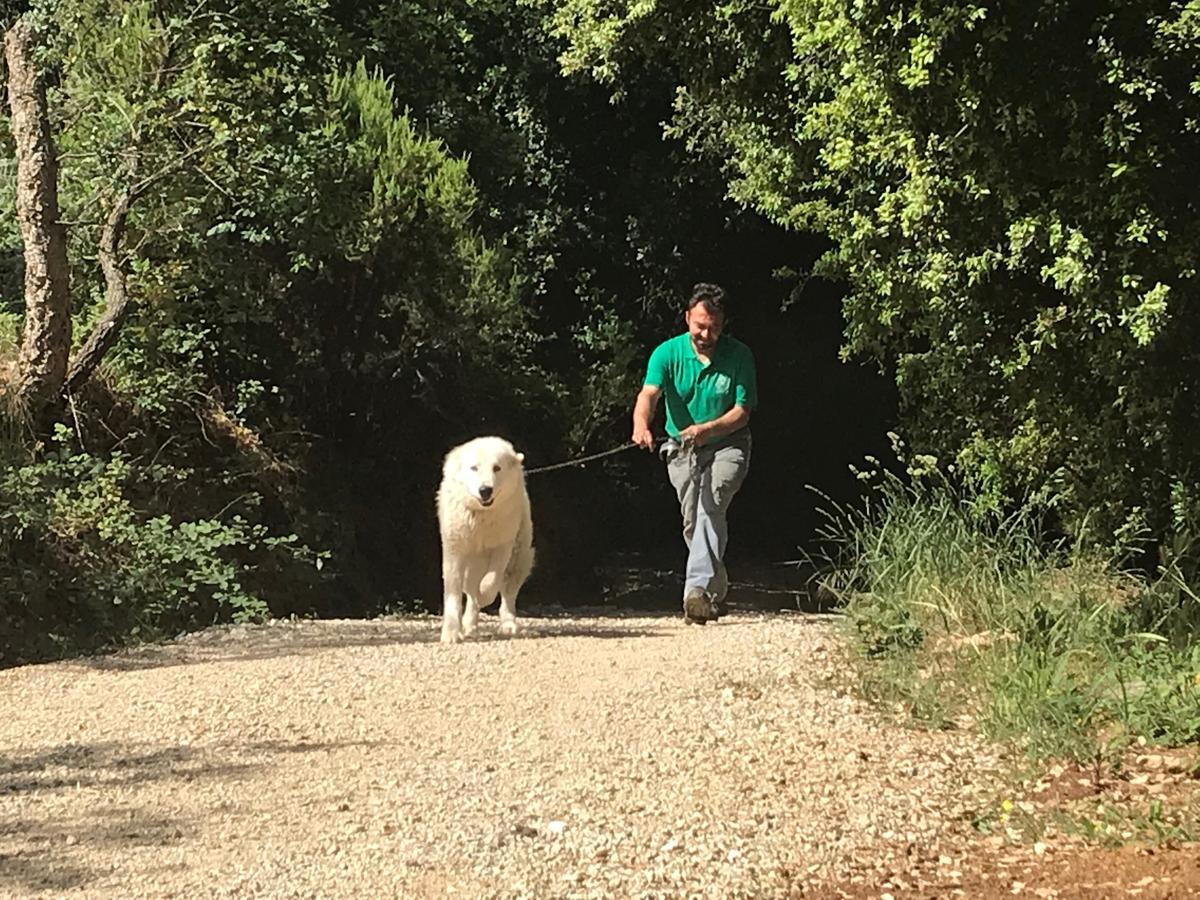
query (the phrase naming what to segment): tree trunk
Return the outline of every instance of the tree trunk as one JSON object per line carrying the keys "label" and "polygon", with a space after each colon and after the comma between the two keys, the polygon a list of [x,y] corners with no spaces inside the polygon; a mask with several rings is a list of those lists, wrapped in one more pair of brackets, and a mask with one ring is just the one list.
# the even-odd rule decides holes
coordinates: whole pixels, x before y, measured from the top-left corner
{"label": "tree trunk", "polygon": [[70,366],[65,385],[65,393],[73,393],[88,380],[107,352],[116,342],[128,308],[127,276],[118,254],[132,198],[128,192],[120,196],[106,220],[100,236],[99,258],[106,284],[106,307],[104,313],[80,348]]}
{"label": "tree trunk", "polygon": [[65,230],[59,220],[56,155],[49,124],[45,89],[32,59],[37,39],[28,23],[20,19],[7,31],[5,42],[11,122],[17,161],[16,212],[24,245],[26,310],[23,339],[20,351],[17,390],[18,401],[40,431],[58,409],[65,380],[71,340],[69,304],[69,279]]}

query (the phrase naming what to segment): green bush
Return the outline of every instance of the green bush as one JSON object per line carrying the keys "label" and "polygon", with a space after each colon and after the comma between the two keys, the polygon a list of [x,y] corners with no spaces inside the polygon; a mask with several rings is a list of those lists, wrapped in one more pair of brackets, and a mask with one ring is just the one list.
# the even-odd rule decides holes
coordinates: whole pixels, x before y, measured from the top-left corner
{"label": "green bush", "polygon": [[[1078,539],[1050,539],[1040,526],[1048,511],[1032,501],[1001,512],[991,500],[980,502],[978,486],[941,469],[930,457],[916,457],[901,475],[874,464],[858,476],[870,485],[861,509],[830,509],[823,535],[832,548],[826,586],[842,599],[861,660],[862,684],[872,698],[900,703],[920,722],[945,725],[967,715],[994,737],[1019,741],[1033,757],[1062,756],[1081,760],[1113,759],[1134,738],[1173,746],[1200,739],[1200,644],[1195,643],[1200,607],[1185,575],[1177,567],[1153,581],[1120,569],[1121,556]],[[897,438],[896,451],[903,462],[903,447]]]}
{"label": "green bush", "polygon": [[[217,621],[251,621],[267,615],[267,603],[248,585],[253,561],[274,551],[307,554],[292,535],[273,535],[264,524],[249,522],[240,515],[186,518],[170,511],[171,494],[185,488],[193,472],[168,464],[138,462],[118,450],[104,456],[76,449],[71,431],[60,425],[48,453],[36,461],[11,460],[0,476],[0,634],[0,662],[12,662],[79,649],[100,647],[129,638],[151,639]],[[241,498],[244,508],[253,508],[253,495]]]}

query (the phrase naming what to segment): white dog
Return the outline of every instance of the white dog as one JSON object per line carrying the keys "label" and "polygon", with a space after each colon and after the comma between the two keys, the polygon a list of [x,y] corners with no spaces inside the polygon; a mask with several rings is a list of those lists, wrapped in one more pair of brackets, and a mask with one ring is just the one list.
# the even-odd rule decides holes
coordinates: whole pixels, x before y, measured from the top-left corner
{"label": "white dog", "polygon": [[[442,480],[436,497],[442,548],[444,607],[441,637],[442,643],[458,642],[477,628],[480,608],[492,604],[498,590],[501,594],[500,631],[508,635],[516,633],[516,599],[532,568],[534,559],[530,505],[525,485],[522,454],[516,452],[510,443],[498,437],[479,437],[452,449],[444,459]],[[461,603],[464,592],[466,596],[465,609]]]}

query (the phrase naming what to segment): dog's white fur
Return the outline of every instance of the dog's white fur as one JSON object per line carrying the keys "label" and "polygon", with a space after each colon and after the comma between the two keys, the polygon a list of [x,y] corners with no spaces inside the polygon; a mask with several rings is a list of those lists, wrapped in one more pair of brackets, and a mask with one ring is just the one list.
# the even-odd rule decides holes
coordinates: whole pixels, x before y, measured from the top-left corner
{"label": "dog's white fur", "polygon": [[454,643],[470,635],[477,628],[480,608],[492,604],[498,589],[501,595],[500,632],[513,635],[517,630],[516,611],[517,595],[532,569],[534,559],[531,513],[522,464],[524,457],[507,441],[497,437],[480,437],[453,448],[444,459],[442,479],[436,498],[442,550],[444,602],[441,642]]}

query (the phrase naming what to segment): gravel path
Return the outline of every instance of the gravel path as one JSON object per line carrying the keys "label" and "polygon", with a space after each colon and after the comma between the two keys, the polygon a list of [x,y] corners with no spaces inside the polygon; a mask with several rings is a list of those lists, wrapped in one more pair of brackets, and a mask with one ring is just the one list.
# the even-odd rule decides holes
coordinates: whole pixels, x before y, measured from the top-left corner
{"label": "gravel path", "polygon": [[439,646],[433,618],[282,623],[211,630],[168,645],[116,656],[0,671],[0,896],[179,897],[742,897],[822,895],[820,885],[914,858],[937,859],[960,833],[995,760],[969,736],[908,731],[884,723],[835,685],[846,682],[835,624],[825,617],[734,615],[715,626],[686,628],[676,617],[528,618],[516,640],[494,638],[495,619],[484,616],[482,638],[454,647]]}

